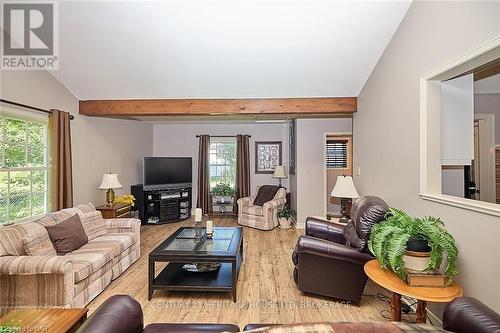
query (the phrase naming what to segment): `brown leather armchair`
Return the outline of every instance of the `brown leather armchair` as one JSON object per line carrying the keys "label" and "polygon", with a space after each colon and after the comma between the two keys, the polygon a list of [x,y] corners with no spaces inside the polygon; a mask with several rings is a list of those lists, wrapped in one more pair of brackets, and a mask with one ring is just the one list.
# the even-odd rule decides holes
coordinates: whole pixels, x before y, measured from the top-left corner
{"label": "brown leather armchair", "polygon": [[460,297],[447,304],[444,311],[443,320],[443,328],[448,331],[459,333],[500,333],[500,315],[475,298],[469,297]]}
{"label": "brown leather armchair", "polygon": [[128,295],[114,295],[109,298],[94,311],[91,315],[75,333],[176,333],[186,332],[193,333],[211,333],[234,332],[240,332],[239,326],[232,324],[214,324],[208,323],[204,324],[200,323],[153,323],[144,327],[143,314],[141,306],[135,299]]}
{"label": "brown leather armchair", "polygon": [[295,265],[294,274],[294,280],[300,290],[311,293],[359,303],[368,277],[364,272],[364,264],[374,258],[367,248],[369,238],[372,226],[384,219],[388,209],[386,202],[380,198],[373,196],[366,196],[358,199],[352,207],[351,212],[352,221],[344,226],[309,217],[306,221],[306,235],[299,237],[292,259]]}

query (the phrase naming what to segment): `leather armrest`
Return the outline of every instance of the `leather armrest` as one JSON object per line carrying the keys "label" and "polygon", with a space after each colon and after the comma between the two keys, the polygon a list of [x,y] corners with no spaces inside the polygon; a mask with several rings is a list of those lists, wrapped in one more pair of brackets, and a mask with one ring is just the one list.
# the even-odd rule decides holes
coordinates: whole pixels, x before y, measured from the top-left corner
{"label": "leather armrest", "polygon": [[232,332],[236,333],[241,331],[238,326],[233,324],[227,324],[205,323],[206,324],[198,323],[154,323],[146,326],[142,333],[218,333],[225,332],[229,333]]}
{"label": "leather armrest", "polygon": [[76,332],[77,333],[100,333],[109,332],[132,333],[142,333],[143,329],[143,315],[141,306],[135,299],[128,295],[113,295],[98,307]]}
{"label": "leather armrest", "polygon": [[308,236],[300,236],[298,242],[297,248],[299,260],[299,266],[300,264],[300,257],[302,253],[306,253],[326,257],[337,260],[351,262],[357,264],[363,265],[368,261],[373,259],[374,257],[367,253],[357,251],[356,249],[325,240]]}
{"label": "leather armrest", "polygon": [[500,332],[500,315],[475,298],[469,297],[460,297],[449,303],[445,308],[443,319],[443,328],[446,330],[459,333],[477,333]]}
{"label": "leather armrest", "polygon": [[306,235],[322,239],[327,240],[340,244],[345,244],[346,242],[343,232],[344,232],[344,226],[339,225],[335,223],[329,222],[312,217],[308,217],[306,220]]}

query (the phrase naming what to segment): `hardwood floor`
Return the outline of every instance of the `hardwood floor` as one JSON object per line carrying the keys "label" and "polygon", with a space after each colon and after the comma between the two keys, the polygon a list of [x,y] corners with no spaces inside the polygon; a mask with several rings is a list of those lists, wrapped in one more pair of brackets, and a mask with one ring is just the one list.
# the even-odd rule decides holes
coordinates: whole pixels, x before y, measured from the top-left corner
{"label": "hardwood floor", "polygon": [[[302,232],[294,229],[283,230],[278,228],[271,231],[261,231],[250,228],[244,228],[244,262],[241,268],[237,288],[238,302],[233,304],[230,293],[200,292],[177,292],[155,291],[152,301],[147,301],[147,261],[149,252],[179,227],[192,225],[192,221],[154,226],[142,226],[141,231],[141,258],[109,286],[95,299],[88,306],[91,314],[104,300],[115,294],[129,294],[139,301],[143,308],[145,323],[162,322],[177,322],[235,323],[241,328],[248,323],[286,323],[332,321],[360,321],[385,320],[381,314],[381,310],[389,310],[389,305],[376,297],[376,293],[382,291],[369,282],[359,306],[341,303],[329,298],[312,295],[306,295],[297,289],[293,281],[291,255],[297,239]],[[233,218],[215,219],[214,224],[218,226],[232,226],[237,224]]]}

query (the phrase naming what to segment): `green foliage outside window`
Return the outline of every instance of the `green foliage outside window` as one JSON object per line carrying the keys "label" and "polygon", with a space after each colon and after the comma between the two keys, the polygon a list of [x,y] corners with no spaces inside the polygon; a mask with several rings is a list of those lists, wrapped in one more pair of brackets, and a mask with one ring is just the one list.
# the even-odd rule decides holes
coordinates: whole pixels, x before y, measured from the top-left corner
{"label": "green foliage outside window", "polygon": [[34,122],[0,116],[0,223],[10,222],[46,213],[47,181],[47,124]]}
{"label": "green foliage outside window", "polygon": [[219,184],[229,184],[234,190],[236,175],[236,144],[234,141],[230,142],[212,142],[210,145],[210,188],[213,189]]}

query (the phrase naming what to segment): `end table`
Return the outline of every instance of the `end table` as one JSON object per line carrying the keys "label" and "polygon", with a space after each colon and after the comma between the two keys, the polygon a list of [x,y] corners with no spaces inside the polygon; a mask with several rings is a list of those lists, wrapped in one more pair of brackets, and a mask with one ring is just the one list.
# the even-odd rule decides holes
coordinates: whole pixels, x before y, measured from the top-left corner
{"label": "end table", "polygon": [[15,328],[17,332],[39,332],[62,333],[71,333],[76,331],[87,318],[88,309],[84,308],[58,309],[15,309],[10,311],[0,318],[0,325]]}
{"label": "end table", "polygon": [[103,205],[96,207],[96,210],[100,211],[104,219],[117,218],[130,218],[131,216],[131,205],[129,204],[115,204],[112,206]]}
{"label": "end table", "polygon": [[391,302],[391,321],[401,321],[401,295],[417,299],[417,323],[426,323],[426,308],[427,302],[436,302],[440,303],[449,302],[458,297],[463,296],[462,288],[454,282],[449,287],[413,287],[409,286],[391,271],[382,269],[377,259],[367,262],[364,266],[364,270],[368,277],[374,282],[392,293]]}

